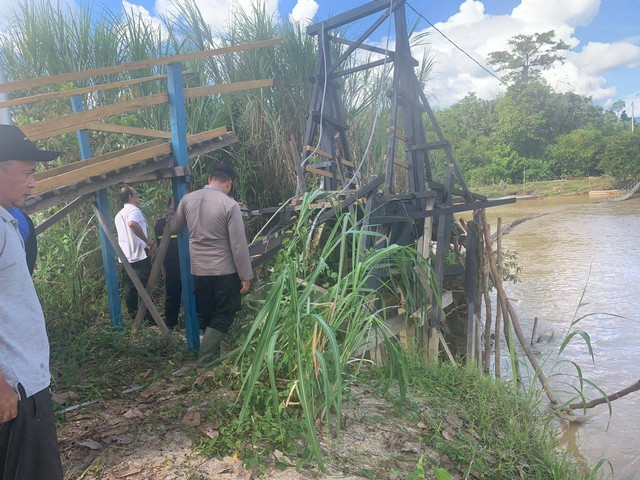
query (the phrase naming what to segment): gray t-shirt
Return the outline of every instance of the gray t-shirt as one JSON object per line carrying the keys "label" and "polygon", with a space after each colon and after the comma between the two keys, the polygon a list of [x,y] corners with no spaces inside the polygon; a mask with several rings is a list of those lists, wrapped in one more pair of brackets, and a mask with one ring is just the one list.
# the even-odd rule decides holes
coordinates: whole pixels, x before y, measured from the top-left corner
{"label": "gray t-shirt", "polygon": [[50,383],[49,360],[49,346],[43,312],[27,267],[23,242],[18,229],[17,221],[0,205],[0,370],[4,374],[6,382],[18,392],[17,383],[22,384],[28,397],[48,387]]}

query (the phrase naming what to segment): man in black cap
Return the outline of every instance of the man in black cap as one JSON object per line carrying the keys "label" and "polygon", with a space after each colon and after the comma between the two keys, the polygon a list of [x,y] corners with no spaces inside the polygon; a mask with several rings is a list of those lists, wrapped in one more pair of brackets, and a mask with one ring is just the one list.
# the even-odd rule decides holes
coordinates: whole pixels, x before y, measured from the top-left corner
{"label": "man in black cap", "polygon": [[0,478],[11,479],[17,478],[35,480],[61,480],[63,475],[56,435],[55,424],[50,392],[49,345],[45,327],[45,319],[27,265],[23,241],[15,218],[7,212],[14,207],[23,207],[35,185],[34,174],[37,162],[51,161],[60,156],[58,152],[39,150],[16,126],[0,125]]}
{"label": "man in black cap", "polygon": [[233,323],[235,312],[241,308],[241,295],[247,293],[250,287],[250,281],[253,277],[249,252],[239,204],[229,196],[236,174],[232,167],[222,163],[215,166],[206,186],[183,197],[175,213],[170,212],[167,218],[173,232],[179,233],[188,225],[189,231],[189,249],[191,261],[191,272],[194,278],[197,310],[199,321],[205,332],[200,348],[198,362],[199,366],[206,366],[219,357],[221,341]]}

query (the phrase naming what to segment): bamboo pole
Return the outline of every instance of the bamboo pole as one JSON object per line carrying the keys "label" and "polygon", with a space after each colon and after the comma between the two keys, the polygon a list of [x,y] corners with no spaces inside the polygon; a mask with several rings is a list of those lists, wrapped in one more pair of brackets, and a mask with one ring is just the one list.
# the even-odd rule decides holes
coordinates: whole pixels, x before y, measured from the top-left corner
{"label": "bamboo pole", "polygon": [[[501,364],[500,366],[501,358],[500,346],[501,340],[501,325],[502,317],[501,319],[502,310],[499,305],[497,305],[496,312],[496,316],[494,340],[495,355],[494,360],[494,366],[495,378],[501,378]],[[502,233],[501,229],[502,219],[498,217],[497,232],[497,238],[498,274],[502,275],[503,258],[502,257]]]}
{"label": "bamboo pole", "polygon": [[[482,289],[485,305],[485,324],[484,333],[485,337],[484,348],[484,356],[483,360],[484,366],[484,372],[487,376],[490,371],[491,341],[491,331],[492,313],[491,302],[489,294],[489,269],[487,259],[485,253],[480,254],[482,269]],[[484,252],[484,248],[483,235],[478,235],[478,248],[479,252]]]}
{"label": "bamboo pole", "polygon": [[533,354],[525,338],[519,322],[518,317],[509,300],[504,290],[501,277],[498,272],[496,264],[493,257],[491,238],[489,226],[483,211],[482,216],[483,230],[485,238],[485,246],[492,276],[499,300],[504,310],[506,309],[511,320],[511,324],[525,354],[534,369],[535,373],[545,392],[551,404],[555,406],[560,403],[549,383],[536,358]]}

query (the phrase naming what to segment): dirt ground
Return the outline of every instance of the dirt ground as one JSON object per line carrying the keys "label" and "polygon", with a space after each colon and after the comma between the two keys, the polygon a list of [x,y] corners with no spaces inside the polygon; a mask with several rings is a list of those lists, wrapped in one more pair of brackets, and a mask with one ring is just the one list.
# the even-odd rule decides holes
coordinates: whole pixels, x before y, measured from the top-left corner
{"label": "dirt ground", "polygon": [[[235,393],[221,389],[214,392],[202,392],[193,387],[216,373],[209,371],[195,376],[182,372],[157,380],[126,395],[101,401],[63,414],[65,418],[58,431],[66,479],[103,480],[181,479],[246,480],[260,478],[279,480],[382,478],[404,478],[415,469],[419,457],[424,454],[445,468],[448,462],[420,442],[420,431],[428,426],[389,413],[392,407],[387,400],[365,387],[354,387],[343,413],[343,429],[340,437],[322,445],[330,453],[326,472],[308,469],[297,471],[293,466],[280,470],[267,466],[267,473],[257,473],[244,468],[241,459],[229,457],[221,459],[211,458],[198,453],[197,445],[203,439],[216,437],[220,425],[218,420],[207,416],[209,402],[229,402],[235,400]],[[73,396],[59,391],[54,397],[73,407]],[[276,450],[272,455],[279,465],[295,464]]]}

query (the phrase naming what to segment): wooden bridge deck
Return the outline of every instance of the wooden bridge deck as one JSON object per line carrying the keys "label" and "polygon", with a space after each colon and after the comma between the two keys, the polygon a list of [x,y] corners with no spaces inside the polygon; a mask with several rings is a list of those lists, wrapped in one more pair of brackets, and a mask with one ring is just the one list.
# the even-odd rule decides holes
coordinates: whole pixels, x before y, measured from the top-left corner
{"label": "wooden bridge deck", "polygon": [[[62,203],[71,201],[76,198],[117,184],[134,180],[149,180],[185,176],[191,173],[188,167],[174,167],[171,142],[158,139],[131,148],[120,150],[86,160],[72,163],[36,174],[36,187],[26,206],[26,210],[31,213]],[[216,129],[188,136],[188,157],[192,158],[230,145],[238,140],[234,132],[228,132],[225,126]]]}

